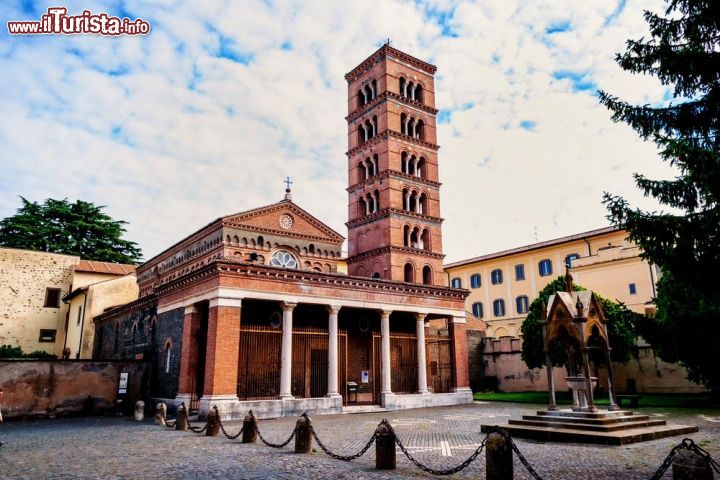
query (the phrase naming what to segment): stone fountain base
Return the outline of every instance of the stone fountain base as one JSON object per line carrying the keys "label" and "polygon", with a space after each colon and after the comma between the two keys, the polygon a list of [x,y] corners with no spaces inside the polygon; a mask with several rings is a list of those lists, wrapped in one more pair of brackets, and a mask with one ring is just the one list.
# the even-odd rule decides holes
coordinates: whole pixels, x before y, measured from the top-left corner
{"label": "stone fountain base", "polygon": [[[665,420],[654,419],[647,415],[624,410],[589,412],[581,412],[568,410],[537,411],[535,415],[525,415],[519,420],[510,419],[508,425],[499,425],[513,437],[526,438],[545,441],[622,445],[658,439],[678,435],[697,432],[699,427],[682,425],[668,425]],[[482,432],[487,433],[489,425],[482,425]]]}

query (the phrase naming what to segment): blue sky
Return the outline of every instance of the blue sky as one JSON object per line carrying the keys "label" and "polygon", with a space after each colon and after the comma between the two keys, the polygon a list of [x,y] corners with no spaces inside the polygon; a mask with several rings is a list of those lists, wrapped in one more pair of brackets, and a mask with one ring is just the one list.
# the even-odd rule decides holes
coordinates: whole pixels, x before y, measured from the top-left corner
{"label": "blue sky", "polygon": [[[618,0],[583,2],[568,0],[457,2],[438,0],[426,2],[134,1],[120,2],[72,1],[64,4],[75,15],[85,9],[148,20],[153,30],[147,37],[51,36],[36,37],[0,35],[0,218],[12,214],[19,205],[18,194],[33,200],[68,197],[104,204],[111,215],[129,222],[127,237],[141,244],[147,258],[214,218],[281,200],[285,176],[293,177],[295,201],[340,232],[346,232],[347,132],[347,87],[343,76],[389,37],[395,47],[439,66],[436,81],[444,226],[444,250],[449,261],[533,242],[560,236],[607,225],[601,192],[621,193],[643,207],[655,206],[633,187],[631,173],[638,170],[652,177],[668,178],[674,172],[659,161],[654,145],[642,143],[627,126],[611,124],[609,113],[597,103],[596,91],[599,87],[636,103],[657,103],[667,98],[665,89],[653,79],[623,73],[612,60],[627,39],[647,35],[642,9],[662,10],[662,1]],[[7,20],[36,20],[53,2],[25,1],[0,4],[3,29]]]}

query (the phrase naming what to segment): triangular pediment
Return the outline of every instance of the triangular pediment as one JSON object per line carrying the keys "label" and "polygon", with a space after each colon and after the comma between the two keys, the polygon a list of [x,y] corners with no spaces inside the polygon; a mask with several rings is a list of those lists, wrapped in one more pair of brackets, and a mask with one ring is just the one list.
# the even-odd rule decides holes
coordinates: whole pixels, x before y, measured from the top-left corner
{"label": "triangular pediment", "polygon": [[247,227],[255,231],[265,231],[270,233],[294,235],[321,239],[331,243],[341,244],[344,240],[343,236],[288,199],[274,204],[223,217],[223,224],[240,227]]}

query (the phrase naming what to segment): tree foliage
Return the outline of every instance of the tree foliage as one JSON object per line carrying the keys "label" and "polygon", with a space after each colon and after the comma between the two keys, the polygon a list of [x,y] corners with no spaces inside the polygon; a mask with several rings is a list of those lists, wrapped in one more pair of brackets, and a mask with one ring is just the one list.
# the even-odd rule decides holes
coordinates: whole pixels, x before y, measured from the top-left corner
{"label": "tree foliage", "polygon": [[661,268],[662,274],[657,287],[657,317],[640,324],[640,332],[665,361],[679,361],[688,369],[690,378],[720,392],[720,371],[717,367],[717,353],[720,349],[720,290],[717,286],[717,273],[720,269],[720,90],[720,2],[709,0],[672,0],[663,16],[645,11],[645,18],[650,28],[650,39],[628,40],[626,51],[615,58],[621,68],[632,73],[656,76],[664,86],[672,86],[673,100],[661,106],[632,105],[605,92],[600,92],[600,101],[613,112],[612,121],[628,123],[644,140],[652,141],[658,146],[661,159],[677,168],[678,175],[672,180],[653,180],[635,173],[636,184],[645,196],[652,196],[670,211],[649,212],[634,208],[622,197],[606,193],[604,201],[609,211],[609,218],[615,225],[627,230],[630,239],[642,247],[645,259]]}
{"label": "tree foliage", "polygon": [[115,220],[103,212],[104,207],[80,200],[72,204],[66,199],[60,200],[48,199],[43,203],[31,202],[20,196],[22,203],[16,214],[0,221],[0,246],[73,255],[78,255],[84,259],[122,263],[138,263],[143,255],[136,243],[122,239],[126,222]]}
{"label": "tree foliage", "polygon": [[[644,317],[628,309],[625,305],[606,299],[596,293],[595,294],[602,306],[605,316],[608,321],[608,334],[611,351],[611,357],[613,361],[626,363],[636,351],[636,324]],[[561,276],[548,284],[531,303],[528,314],[521,326],[521,331],[523,336],[522,357],[528,368],[540,368],[545,366],[545,354],[543,350],[543,340],[542,327],[540,323],[542,306],[548,305],[550,296],[557,292],[566,290],[565,276]],[[566,354],[562,345],[556,343],[551,346],[551,360],[554,366],[563,367],[566,363]],[[579,285],[573,284],[573,291],[587,290]]]}

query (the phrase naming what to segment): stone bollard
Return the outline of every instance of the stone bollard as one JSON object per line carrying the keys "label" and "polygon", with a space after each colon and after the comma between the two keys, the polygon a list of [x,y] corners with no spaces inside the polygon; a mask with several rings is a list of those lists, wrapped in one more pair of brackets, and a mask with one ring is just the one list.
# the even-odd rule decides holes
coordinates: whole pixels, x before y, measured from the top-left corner
{"label": "stone bollard", "polygon": [[499,433],[494,433],[489,434],[485,447],[486,455],[486,480],[513,480],[513,452],[509,440]]}
{"label": "stone bollard", "polygon": [[219,412],[217,407],[213,407],[208,414],[206,426],[206,436],[217,436],[220,431],[220,419]]}
{"label": "stone bollard", "polygon": [[384,420],[377,428],[375,432],[376,437],[375,441],[376,447],[376,469],[381,469],[390,470],[396,468],[396,441],[394,432]]}
{"label": "stone bollard", "polygon": [[714,477],[712,469],[705,458],[697,453],[689,450],[683,449],[677,453],[672,463],[673,480],[713,480]]}
{"label": "stone bollard", "polygon": [[188,430],[188,414],[187,409],[184,402],[178,408],[176,417],[175,430],[179,430],[186,431]]}
{"label": "stone bollard", "polygon": [[295,448],[295,453],[310,453],[312,446],[311,419],[304,412],[302,416],[297,422],[296,425]]}
{"label": "stone bollard", "polygon": [[243,424],[242,443],[257,443],[257,423],[255,417],[251,409],[248,415],[244,416]]}
{"label": "stone bollard", "polygon": [[144,419],[144,413],[145,405],[144,401],[140,400],[135,403],[134,415],[134,419],[137,421],[143,421]]}
{"label": "stone bollard", "polygon": [[155,422],[156,425],[166,426],[166,420],[167,406],[162,402],[160,402],[156,405]]}

